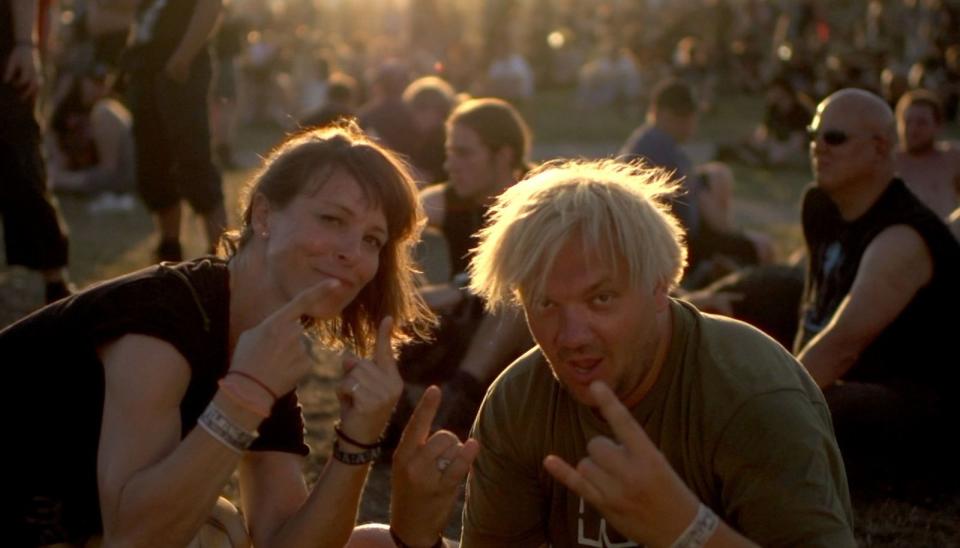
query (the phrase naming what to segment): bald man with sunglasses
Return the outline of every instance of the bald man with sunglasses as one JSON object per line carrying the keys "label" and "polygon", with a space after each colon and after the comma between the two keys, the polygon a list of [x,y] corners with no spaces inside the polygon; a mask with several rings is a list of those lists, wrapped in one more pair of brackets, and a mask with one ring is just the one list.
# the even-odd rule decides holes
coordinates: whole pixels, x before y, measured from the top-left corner
{"label": "bald man with sunglasses", "polygon": [[819,105],[809,130],[811,159],[815,180],[804,196],[802,218],[809,261],[800,326],[795,345],[798,357],[824,392],[833,415],[835,429],[853,487],[904,481],[931,480],[940,486],[957,483],[955,443],[951,434],[958,418],[958,406],[952,392],[959,379],[956,320],[947,320],[960,305],[960,246],[937,215],[919,201],[895,175],[896,132],[893,113],[881,98],[863,90],[845,89],[832,94]]}

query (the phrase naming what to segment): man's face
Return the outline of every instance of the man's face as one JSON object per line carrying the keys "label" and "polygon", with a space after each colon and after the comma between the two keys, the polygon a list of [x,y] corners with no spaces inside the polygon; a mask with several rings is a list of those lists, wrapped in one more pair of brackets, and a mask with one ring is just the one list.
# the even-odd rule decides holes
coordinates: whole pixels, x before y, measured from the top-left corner
{"label": "man's face", "polygon": [[911,154],[925,153],[933,149],[941,127],[937,122],[932,108],[927,105],[916,103],[911,105],[897,121],[898,136],[902,147]]}
{"label": "man's face", "polygon": [[445,168],[449,174],[450,183],[461,197],[481,202],[488,198],[499,190],[498,169],[499,155],[489,149],[474,130],[462,124],[454,124],[447,136]]}
{"label": "man's face", "polygon": [[534,303],[523,296],[523,304],[529,328],[535,340],[546,357],[555,376],[577,401],[586,405],[595,405],[588,386],[595,380],[602,380],[628,405],[634,405],[642,396],[640,388],[652,366],[658,350],[668,343],[670,313],[665,290],[643,290],[631,286],[625,267],[605,262],[594,248],[588,250],[579,236],[570,236],[559,252],[548,274],[544,296]]}
{"label": "man's face", "polygon": [[877,135],[869,130],[869,126],[860,118],[858,112],[834,103],[827,103],[819,107],[810,127],[810,154],[813,171],[817,185],[828,193],[845,188],[851,183],[855,183],[867,178],[881,158],[877,148]]}

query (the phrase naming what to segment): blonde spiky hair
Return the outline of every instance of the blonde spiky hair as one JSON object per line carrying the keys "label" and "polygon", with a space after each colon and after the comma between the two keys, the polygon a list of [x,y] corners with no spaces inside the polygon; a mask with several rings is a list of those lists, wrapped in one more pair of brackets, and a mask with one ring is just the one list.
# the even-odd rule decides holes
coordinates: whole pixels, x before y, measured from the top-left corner
{"label": "blonde spiky hair", "polygon": [[571,236],[580,235],[586,249],[596,249],[608,264],[625,263],[632,287],[652,289],[660,283],[669,291],[679,283],[687,255],[679,222],[670,212],[666,200],[678,190],[669,172],[637,163],[625,163],[612,160],[590,161],[575,160],[546,163],[500,195],[491,209],[470,263],[471,289],[484,298],[491,311],[506,305],[521,305],[521,299],[539,299],[543,294],[547,275],[559,250]]}

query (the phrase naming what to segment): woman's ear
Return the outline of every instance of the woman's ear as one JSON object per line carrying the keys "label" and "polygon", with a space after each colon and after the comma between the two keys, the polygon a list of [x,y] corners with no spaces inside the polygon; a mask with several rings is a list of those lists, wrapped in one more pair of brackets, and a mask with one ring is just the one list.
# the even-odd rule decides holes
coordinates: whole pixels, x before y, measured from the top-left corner
{"label": "woman's ear", "polygon": [[269,233],[270,226],[270,220],[271,206],[267,198],[261,192],[255,192],[251,199],[251,225],[256,235],[265,235]]}

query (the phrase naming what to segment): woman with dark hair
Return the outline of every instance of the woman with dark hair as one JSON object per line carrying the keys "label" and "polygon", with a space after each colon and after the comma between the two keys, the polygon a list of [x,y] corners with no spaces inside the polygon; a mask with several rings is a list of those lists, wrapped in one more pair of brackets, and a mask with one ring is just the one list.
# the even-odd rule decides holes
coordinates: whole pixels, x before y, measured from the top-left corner
{"label": "woman with dark hair", "polygon": [[[6,416],[15,417],[15,545],[32,546],[61,542],[80,543],[101,534],[105,544],[151,544],[184,546],[199,533],[229,478],[237,470],[245,523],[235,513],[229,519],[258,546],[289,545],[342,546],[351,534],[368,466],[379,454],[379,439],[403,387],[393,356],[394,346],[425,331],[433,317],[413,289],[411,247],[417,239],[422,215],[411,176],[403,163],[350,125],[306,132],[293,137],[272,152],[249,189],[241,229],[226,236],[222,256],[159,265],[98,284],[29,316],[0,332],[0,353],[5,359],[8,385],[34,397],[28,411],[9,409]],[[335,391],[341,407],[333,454],[309,491],[303,478],[304,424],[295,386],[314,364],[320,347],[344,352],[343,377]]]}

